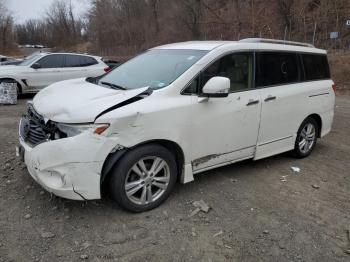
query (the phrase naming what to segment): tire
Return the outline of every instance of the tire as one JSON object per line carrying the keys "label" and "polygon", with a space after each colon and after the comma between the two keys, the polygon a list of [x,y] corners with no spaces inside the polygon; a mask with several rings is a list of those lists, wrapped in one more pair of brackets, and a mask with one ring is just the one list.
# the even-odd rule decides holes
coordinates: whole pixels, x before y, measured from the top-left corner
{"label": "tire", "polygon": [[156,208],[168,198],[177,180],[177,166],[174,155],[167,149],[159,145],[152,144],[138,147],[131,150],[125,154],[112,171],[109,186],[110,194],[113,200],[123,208],[132,212],[144,212]]}
{"label": "tire", "polygon": [[302,123],[298,131],[294,149],[293,152],[294,156],[298,158],[304,158],[310,155],[314,148],[315,148],[317,141],[317,137],[319,133],[319,127],[317,123],[313,118],[309,117],[302,122]]}

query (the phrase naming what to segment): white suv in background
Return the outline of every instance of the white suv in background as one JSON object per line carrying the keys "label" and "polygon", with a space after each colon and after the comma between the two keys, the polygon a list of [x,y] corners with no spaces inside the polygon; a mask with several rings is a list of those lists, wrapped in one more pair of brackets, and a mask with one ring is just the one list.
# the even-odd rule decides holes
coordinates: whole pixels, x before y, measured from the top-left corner
{"label": "white suv in background", "polygon": [[101,57],[93,56],[84,54],[64,53],[37,53],[24,60],[23,62],[16,66],[12,66],[0,67],[0,82],[13,82],[17,83],[19,94],[24,93],[34,93],[47,86],[56,82],[71,79],[85,77],[94,77],[99,76],[105,73],[109,70],[109,67],[103,62]]}
{"label": "white suv in background", "polygon": [[330,77],[326,51],[301,43],[256,39],[249,39],[236,42],[190,42],[167,45],[148,50],[101,77],[86,79],[75,79],[54,84],[41,91],[28,106],[27,115],[21,119],[18,153],[25,162],[31,176],[47,190],[59,196],[71,199],[99,199],[106,188],[114,200],[126,209],[137,212],[153,209],[163,202],[169,195],[177,181],[184,183],[192,181],[195,174],[246,159],[257,160],[287,151],[293,151],[295,156],[300,158],[308,156],[314,148],[317,140],[330,132],[334,114],[335,86]]}

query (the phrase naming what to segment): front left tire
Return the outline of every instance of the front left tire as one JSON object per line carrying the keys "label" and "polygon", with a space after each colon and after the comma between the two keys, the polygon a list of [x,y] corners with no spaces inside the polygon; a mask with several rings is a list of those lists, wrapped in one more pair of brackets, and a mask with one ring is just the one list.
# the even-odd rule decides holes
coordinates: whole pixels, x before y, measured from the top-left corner
{"label": "front left tire", "polygon": [[126,153],[117,164],[111,174],[110,185],[110,194],[113,200],[119,204],[123,208],[132,212],[144,212],[156,208],[168,198],[177,180],[177,166],[174,155],[167,149],[161,145],[151,144],[135,148]]}

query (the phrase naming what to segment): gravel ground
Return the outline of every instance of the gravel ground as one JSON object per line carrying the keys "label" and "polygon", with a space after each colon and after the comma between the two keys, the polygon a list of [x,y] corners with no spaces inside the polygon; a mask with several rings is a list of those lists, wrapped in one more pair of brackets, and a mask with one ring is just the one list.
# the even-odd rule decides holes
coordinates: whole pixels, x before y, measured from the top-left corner
{"label": "gravel ground", "polygon": [[[350,217],[350,96],[337,96],[336,113],[333,132],[319,142],[312,155],[308,159],[298,160],[284,154],[255,162],[247,161],[210,171],[195,177],[195,182],[185,185],[178,185],[168,201],[155,210],[140,214],[133,214],[123,211],[109,200],[82,202],[64,200],[51,195],[45,191],[31,179],[24,166],[14,155],[17,142],[17,126],[20,115],[24,112],[26,99],[22,99],[17,106],[0,106],[0,261],[185,261],[350,261]],[[195,209],[192,202],[203,199],[212,209],[207,213],[202,212],[190,217],[191,212]],[[300,174],[292,171],[292,166],[301,168]]]}

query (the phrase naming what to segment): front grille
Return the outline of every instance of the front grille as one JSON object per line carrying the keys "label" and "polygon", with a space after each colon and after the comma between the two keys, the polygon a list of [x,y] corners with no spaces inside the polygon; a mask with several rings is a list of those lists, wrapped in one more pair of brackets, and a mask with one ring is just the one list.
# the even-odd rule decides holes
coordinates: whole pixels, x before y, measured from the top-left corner
{"label": "front grille", "polygon": [[37,113],[33,107],[32,103],[28,103],[27,114],[22,117],[20,127],[20,134],[23,139],[27,142],[33,146],[35,146],[39,144],[49,140],[54,132],[50,126],[50,123],[45,123],[44,119],[41,115]]}
{"label": "front grille", "polygon": [[29,131],[27,137],[28,143],[29,141],[32,145],[36,145],[41,143],[47,140],[47,139],[46,135],[44,131],[41,127],[40,125],[36,124],[37,123],[29,119]]}

